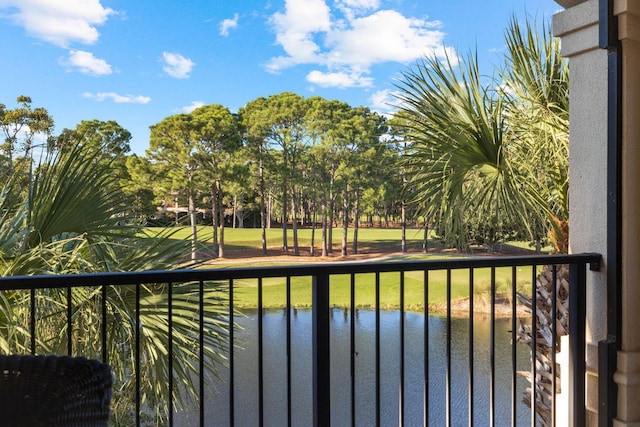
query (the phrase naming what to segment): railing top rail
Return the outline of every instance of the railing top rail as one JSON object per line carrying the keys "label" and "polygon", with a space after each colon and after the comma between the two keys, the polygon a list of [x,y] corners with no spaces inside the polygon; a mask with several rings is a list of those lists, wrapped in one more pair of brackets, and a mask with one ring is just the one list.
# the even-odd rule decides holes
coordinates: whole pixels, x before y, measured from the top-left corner
{"label": "railing top rail", "polygon": [[577,254],[516,256],[470,257],[451,258],[436,260],[421,260],[373,262],[342,262],[285,266],[249,266],[229,268],[185,269],[162,271],[120,272],[107,272],[67,275],[49,275],[0,277],[0,290],[64,287],[75,286],[121,285],[128,284],[204,281],[292,276],[314,276],[322,274],[340,274],[434,270],[503,267],[554,264],[599,264],[602,255],[595,253]]}

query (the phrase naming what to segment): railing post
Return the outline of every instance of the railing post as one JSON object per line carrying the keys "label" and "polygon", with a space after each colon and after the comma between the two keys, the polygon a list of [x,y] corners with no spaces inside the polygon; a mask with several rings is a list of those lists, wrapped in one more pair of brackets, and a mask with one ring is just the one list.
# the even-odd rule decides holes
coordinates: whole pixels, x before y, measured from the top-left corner
{"label": "railing post", "polygon": [[570,265],[569,292],[569,382],[570,386],[569,397],[569,426],[586,426],[585,389],[586,359],[585,341],[586,323],[586,263],[578,263]]}
{"label": "railing post", "polygon": [[330,426],[330,361],[329,338],[329,323],[330,319],[329,310],[329,273],[323,272],[313,277],[312,290],[312,329],[313,351],[313,427],[320,427]]}

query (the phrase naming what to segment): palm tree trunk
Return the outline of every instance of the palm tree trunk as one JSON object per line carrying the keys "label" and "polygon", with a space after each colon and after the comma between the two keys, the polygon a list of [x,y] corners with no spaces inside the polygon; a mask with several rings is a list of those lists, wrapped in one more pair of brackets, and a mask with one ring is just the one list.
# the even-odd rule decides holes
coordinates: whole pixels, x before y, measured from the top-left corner
{"label": "palm tree trunk", "polygon": [[[569,322],[568,312],[569,294],[569,267],[565,265],[560,266],[546,265],[536,279],[536,291],[535,300],[537,317],[536,322],[536,362],[537,372],[534,398],[530,387],[524,394],[523,399],[524,403],[530,406],[535,402],[537,413],[536,425],[550,426],[552,419],[552,382],[553,372],[552,353],[560,349],[553,348],[551,339],[553,335],[553,295],[556,294],[556,345],[559,345],[560,338],[568,334]],[[556,252],[561,253],[567,253],[569,232],[568,222],[553,217],[554,226],[549,233]],[[526,343],[530,348],[533,344],[531,325],[521,325],[517,340]],[[532,313],[533,301],[531,297],[518,294],[519,301]],[[555,369],[556,381],[560,383],[561,370]]]}

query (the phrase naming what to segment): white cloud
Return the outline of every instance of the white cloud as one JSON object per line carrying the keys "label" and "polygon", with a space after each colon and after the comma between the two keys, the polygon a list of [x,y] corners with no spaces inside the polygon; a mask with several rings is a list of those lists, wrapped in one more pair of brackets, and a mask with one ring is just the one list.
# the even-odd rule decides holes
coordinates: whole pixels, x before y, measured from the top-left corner
{"label": "white cloud", "polygon": [[348,20],[352,19],[356,16],[365,13],[370,10],[377,10],[380,6],[380,0],[337,0],[336,4],[339,10],[343,12]]}
{"label": "white cloud", "polygon": [[186,113],[190,113],[199,108],[205,105],[204,102],[200,101],[193,101],[190,105],[182,107],[182,111]]}
{"label": "white cloud", "polygon": [[220,34],[225,37],[229,35],[230,30],[233,29],[237,28],[239,19],[239,15],[236,13],[232,19],[224,19],[220,24]]}
{"label": "white cloud", "polygon": [[370,96],[369,100],[372,108],[377,111],[382,112],[387,112],[394,111],[399,102],[399,100],[394,96],[400,92],[389,90],[388,88],[383,90],[377,91]]}
{"label": "white cloud", "polygon": [[0,10],[5,9],[9,10],[6,16],[17,25],[21,26],[31,35],[37,38],[65,48],[72,42],[78,42],[84,44],[91,44],[97,41],[99,34],[96,27],[105,23],[109,16],[115,13],[112,9],[106,8],[97,0],[0,0]]}
{"label": "white cloud", "polygon": [[111,67],[105,60],[94,57],[91,52],[76,50],[70,50],[68,59],[62,63],[66,65],[78,68],[81,73],[97,76],[108,75],[112,73]]}
{"label": "white cloud", "polygon": [[[439,21],[408,17],[394,10],[380,10],[380,0],[336,0],[337,10],[332,13],[325,0],[286,0],[284,13],[278,12],[272,15],[270,22],[276,35],[276,43],[284,49],[284,55],[271,58],[265,65],[266,71],[277,73],[287,68],[302,64],[326,67],[324,71],[317,70],[307,75],[307,80],[322,85],[339,87],[368,86],[373,85],[373,80],[362,76],[368,74],[373,65],[392,61],[405,64],[427,55],[434,55],[443,59],[447,53],[455,62],[455,51],[444,46],[445,33],[441,31],[442,25]],[[337,17],[340,11],[343,17]]]}
{"label": "white cloud", "polygon": [[337,30],[327,34],[326,45],[329,51],[327,55],[332,63],[363,66],[368,67],[373,64],[391,61],[406,63],[421,57],[425,54],[435,54],[443,59],[446,49],[443,45],[444,33],[438,29],[434,29],[432,23],[424,20],[413,18],[408,18],[395,11],[389,10],[383,10],[365,17],[353,19],[349,28]]}
{"label": "white cloud", "polygon": [[89,92],[86,92],[82,94],[86,98],[94,99],[97,101],[104,101],[110,99],[116,103],[124,103],[145,104],[149,103],[152,98],[140,95],[136,96],[132,95],[121,95],[114,92],[99,92],[94,94]]}
{"label": "white cloud", "polygon": [[340,88],[357,87],[367,87],[372,86],[373,80],[372,78],[363,76],[359,73],[333,72],[322,72],[317,70],[313,70],[307,75],[306,80],[321,87],[336,87]]}
{"label": "white cloud", "polygon": [[176,78],[182,79],[189,78],[191,72],[196,64],[188,58],[178,53],[163,52],[163,59],[165,64],[162,69],[170,76]]}
{"label": "white cloud", "polygon": [[285,0],[285,13],[276,12],[271,18],[270,22],[276,34],[277,44],[281,45],[288,56],[273,58],[267,66],[267,70],[271,72],[277,72],[284,68],[303,63],[317,63],[322,62],[319,55],[320,47],[314,39],[315,33],[325,33],[331,30],[331,23],[330,10],[324,0]]}

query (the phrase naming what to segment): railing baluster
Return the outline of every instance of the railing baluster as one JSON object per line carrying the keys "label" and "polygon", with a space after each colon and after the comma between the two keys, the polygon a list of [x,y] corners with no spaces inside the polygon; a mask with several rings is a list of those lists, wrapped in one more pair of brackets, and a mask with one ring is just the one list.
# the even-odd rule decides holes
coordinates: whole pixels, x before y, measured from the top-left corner
{"label": "railing baluster", "polygon": [[323,272],[313,276],[312,291],[312,311],[313,367],[313,427],[319,427],[330,426],[330,338],[329,327],[330,323],[329,302],[329,273]]}
{"label": "railing baluster", "polygon": [[511,363],[512,367],[511,372],[511,421],[512,427],[517,425],[517,364],[517,354],[516,350],[517,340],[517,278],[517,269],[514,265],[512,268],[511,281]]}
{"label": "railing baluster", "polygon": [[495,376],[495,349],[496,345],[495,328],[495,322],[496,286],[496,271],[495,267],[491,267],[491,296],[490,319],[490,425],[495,427],[495,385],[496,381]]}
{"label": "railing baluster", "polygon": [[356,349],[355,346],[355,315],[356,311],[355,300],[355,274],[351,272],[350,277],[350,354],[350,373],[351,405],[351,427],[356,427],[356,403],[355,358]]}
{"label": "railing baluster", "polygon": [[469,389],[468,396],[468,423],[469,427],[474,426],[474,270],[472,267],[469,271],[469,312],[468,310],[469,320],[468,324],[469,332],[469,351],[468,358],[469,368],[468,385]]}
{"label": "railing baluster", "polygon": [[73,345],[73,334],[72,315],[73,311],[72,298],[72,288],[70,284],[67,288],[66,297],[67,334],[67,353],[70,357],[72,355]]}
{"label": "railing baluster", "polygon": [[142,327],[140,320],[140,311],[141,283],[137,283],[135,293],[136,293],[135,300],[135,361],[134,359],[136,378],[135,399],[136,417],[136,426],[141,427],[141,372],[140,349],[141,344],[140,341],[140,336]]}
{"label": "railing baluster", "polygon": [[36,292],[35,288],[31,288],[30,291],[30,326],[29,324],[30,330],[30,351],[32,355],[36,355]]}
{"label": "railing baluster", "polygon": [[169,281],[168,286],[168,376],[169,374],[168,383],[168,395],[169,403],[168,410],[169,426],[173,427],[174,417],[173,384],[174,386],[173,375],[173,283]]}
{"label": "railing baluster", "polygon": [[381,349],[380,324],[380,272],[376,272],[375,277],[375,378],[375,411],[376,425],[377,427],[381,426],[381,357],[380,353]]}
{"label": "railing baluster", "polygon": [[258,415],[259,419],[258,422],[259,426],[264,426],[264,389],[263,348],[264,344],[263,339],[263,281],[261,276],[258,280],[258,358]]}
{"label": "railing baluster", "polygon": [[401,270],[400,275],[400,346],[399,373],[400,377],[399,386],[399,426],[404,426],[405,412],[405,294],[405,272]]}
{"label": "railing baluster", "polygon": [[424,270],[424,275],[423,282],[424,286],[423,293],[424,291],[423,299],[424,303],[423,312],[424,316],[423,335],[423,426],[427,427],[429,424],[429,398],[430,396],[429,389],[429,314],[428,303],[429,305],[429,270]]}
{"label": "railing baluster", "polygon": [[204,281],[200,280],[198,284],[199,286],[199,323],[198,327],[199,345],[199,407],[200,427],[204,427],[204,422],[205,418],[204,413],[204,404],[205,400],[204,385],[204,359],[205,355],[204,350],[204,336],[205,332],[204,325],[204,319],[205,315],[204,310]]}
{"label": "railing baluster", "polygon": [[229,426],[234,427],[235,423],[235,371],[234,348],[235,337],[234,320],[234,280],[229,278],[229,321],[228,325],[229,329]]}
{"label": "railing baluster", "polygon": [[286,380],[287,384],[287,426],[290,427],[292,424],[292,398],[291,394],[292,390],[291,369],[291,292],[291,277],[287,275],[286,280],[286,364],[287,376]]}
{"label": "railing baluster", "polygon": [[101,346],[102,350],[101,353],[103,363],[108,363],[109,359],[108,355],[107,340],[107,285],[103,285],[101,288]]}
{"label": "railing baluster", "polygon": [[531,319],[531,341],[532,339],[531,352],[531,425],[533,426],[537,425],[536,423],[537,409],[536,405],[537,369],[536,363],[537,363],[537,289],[537,268],[535,264],[532,267],[532,275],[531,296],[532,300],[531,307],[532,312]]}
{"label": "railing baluster", "polygon": [[447,269],[446,274],[447,315],[446,316],[446,371],[446,405],[445,403],[446,411],[446,427],[451,427],[452,415],[451,413],[452,407],[451,397],[452,387],[451,380],[452,382],[452,362],[451,358],[452,354],[452,342],[451,338],[452,332],[451,297],[451,269]]}
{"label": "railing baluster", "polygon": [[557,369],[556,362],[557,340],[557,269],[557,265],[553,265],[552,270],[552,308],[551,306],[552,314],[551,319],[552,323],[551,328],[552,328],[551,361],[552,366],[551,370],[552,376],[552,390],[551,413],[551,426],[555,427],[556,423],[556,396],[557,384],[556,375]]}
{"label": "railing baluster", "polygon": [[585,383],[586,361],[585,355],[586,309],[586,264],[582,262],[571,265],[570,272],[569,313],[569,345],[570,349],[569,362],[569,382],[570,386],[569,403],[569,425],[577,426],[586,424],[585,402]]}

